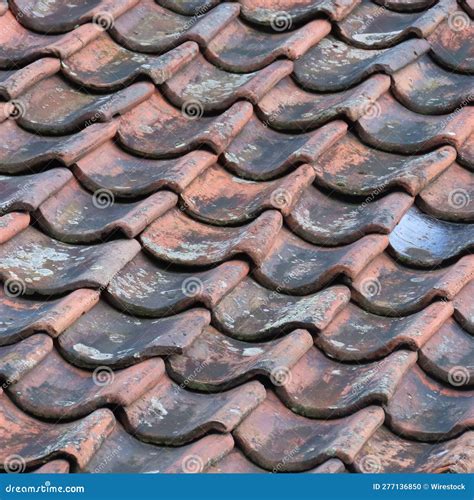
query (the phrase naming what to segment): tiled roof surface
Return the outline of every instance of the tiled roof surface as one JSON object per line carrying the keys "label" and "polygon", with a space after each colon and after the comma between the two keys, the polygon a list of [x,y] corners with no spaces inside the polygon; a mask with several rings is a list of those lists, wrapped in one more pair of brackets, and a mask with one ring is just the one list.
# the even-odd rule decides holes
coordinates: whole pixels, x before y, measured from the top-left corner
{"label": "tiled roof surface", "polygon": [[474,27],[472,2],[449,0],[127,0],[51,1],[12,0],[0,2],[0,384],[0,470],[36,472],[474,472],[474,466],[474,126]]}

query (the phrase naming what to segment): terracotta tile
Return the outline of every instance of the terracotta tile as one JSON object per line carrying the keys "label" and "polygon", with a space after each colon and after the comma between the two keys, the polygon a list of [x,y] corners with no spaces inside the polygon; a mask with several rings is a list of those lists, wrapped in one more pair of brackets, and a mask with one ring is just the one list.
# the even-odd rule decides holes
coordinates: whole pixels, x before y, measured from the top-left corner
{"label": "terracotta tile", "polygon": [[151,359],[120,371],[113,371],[106,366],[98,367],[93,373],[73,367],[59,355],[54,349],[42,360],[41,364],[34,367],[13,384],[8,387],[7,392],[19,408],[35,417],[47,419],[75,419],[86,415],[101,407],[110,405],[114,408],[130,405],[158,383],[164,372],[164,362],[159,358]]}
{"label": "terracotta tile", "polygon": [[417,11],[429,8],[434,4],[436,0],[375,0],[377,4],[389,9],[396,11],[404,12]]}
{"label": "terracotta tile", "polygon": [[291,166],[302,163],[310,163],[314,165],[317,159],[341,137],[346,133],[347,125],[342,121],[333,121],[309,133],[297,134],[284,134],[270,129],[266,124],[262,122],[254,115],[224,152],[222,158],[226,168],[234,172],[241,177],[256,180],[266,180],[284,173],[289,170]]}
{"label": "terracotta tile", "polygon": [[328,36],[322,40],[295,63],[294,77],[306,89],[318,92],[332,92],[345,90],[349,87],[358,83],[371,74],[382,72],[391,75],[419,57],[431,48],[425,40],[411,40],[401,43],[395,47],[383,50],[366,50],[354,47],[332,36]]}
{"label": "terracotta tile", "polygon": [[[46,462],[51,458],[60,455],[70,458],[82,467],[88,462],[101,446],[104,440],[114,427],[115,421],[113,414],[107,409],[98,410],[83,419],[68,423],[48,423],[37,420],[20,411],[0,389],[0,437],[2,444],[0,451],[0,469],[7,470],[23,470],[27,467],[34,467]],[[15,456],[19,456],[19,459],[15,460]]]}
{"label": "terracotta tile", "polygon": [[472,360],[474,359],[474,339],[468,332],[464,331],[460,325],[453,319],[448,319],[443,325],[422,348],[419,354],[419,363],[423,370],[433,377],[441,380],[451,386],[461,388],[474,388],[474,365]]}
{"label": "terracotta tile", "polygon": [[95,305],[99,297],[98,292],[85,289],[77,290],[60,299],[44,301],[34,300],[19,297],[22,288],[17,289],[16,294],[12,284],[6,287],[0,290],[0,346],[28,337],[36,332],[44,332],[55,338],[85,312]]}
{"label": "terracotta tile", "polygon": [[268,33],[257,30],[239,20],[235,19],[217,34],[207,46],[205,52],[206,59],[215,65],[228,71],[239,72],[246,72],[258,70],[271,63],[278,58],[284,57],[291,60],[298,59],[311,47],[321,41],[331,31],[331,24],[324,20],[318,20],[312,21],[298,29],[290,32],[273,32]]}
{"label": "terracotta tile", "polygon": [[330,120],[343,115],[354,121],[373,109],[374,103],[390,86],[390,78],[385,75],[374,75],[359,85],[349,90],[331,94],[318,94],[307,92],[300,88],[289,78],[282,79],[259,103],[258,107],[260,114],[272,128],[298,132],[311,130]]}
{"label": "terracotta tile", "polygon": [[388,237],[379,235],[373,235],[365,236],[353,244],[332,248],[315,246],[299,238],[284,228],[277,235],[275,242],[265,257],[258,265],[254,273],[258,281],[268,288],[299,295],[311,293],[321,288],[340,274],[344,274],[352,279],[373,259],[384,250],[388,243]]}
{"label": "terracotta tile", "polygon": [[433,267],[441,264],[447,260],[468,253],[474,246],[474,226],[458,223],[442,221],[422,212],[417,207],[412,207],[403,217],[390,236],[390,248],[398,260],[408,265],[418,267]]}
{"label": "terracotta tile", "polygon": [[273,393],[269,392],[266,400],[257,407],[233,433],[236,441],[250,459],[263,468],[277,472],[291,472],[308,470],[330,458],[338,458],[347,463],[351,463],[361,448],[383,421],[383,409],[371,406],[345,418],[328,420],[315,420],[297,415],[283,405]]}
{"label": "terracotta tile", "polygon": [[244,102],[238,102],[225,112],[215,117],[202,117],[203,110],[199,103],[191,102],[181,110],[176,109],[165,101],[159,94],[155,93],[150,99],[137,106],[123,117],[118,133],[118,138],[125,147],[132,152],[145,157],[161,158],[186,152],[197,147],[207,146],[217,153],[221,153],[239,132],[252,115],[252,107],[250,103]]}
{"label": "terracotta tile", "polygon": [[186,188],[181,195],[183,206],[186,212],[195,218],[211,224],[222,225],[242,223],[255,218],[266,209],[277,209],[285,216],[291,214],[305,188],[311,184],[314,179],[314,169],[309,165],[303,165],[294,171],[279,179],[266,182],[258,182],[244,179],[230,175],[221,165],[216,164],[207,169]]}
{"label": "terracotta tile", "polygon": [[24,92],[30,87],[43,79],[53,75],[59,71],[61,64],[58,59],[45,57],[36,61],[21,69],[13,69],[4,71],[0,70],[0,95],[6,100],[14,99]]}
{"label": "terracotta tile", "polygon": [[28,211],[34,211],[49,197],[55,193],[71,179],[72,175],[70,171],[64,168],[55,168],[44,172],[32,175],[16,176],[6,176],[0,175],[0,191],[1,195],[0,206],[0,213],[19,210]]}
{"label": "terracotta tile", "polygon": [[398,100],[411,110],[423,114],[440,114],[454,111],[470,102],[474,91],[474,85],[470,76],[446,70],[436,64],[430,56],[424,55],[420,59],[397,72],[393,76],[393,84],[392,89]]}
{"label": "terracotta tile", "polygon": [[42,334],[38,334],[10,346],[0,347],[0,378],[3,383],[2,388],[6,390],[23,378],[46,358],[54,349],[53,343],[50,337]]}
{"label": "terracotta tile", "polygon": [[152,193],[162,188],[166,188],[179,193],[196,177],[208,167],[215,163],[217,157],[206,151],[193,151],[181,157],[167,160],[154,160],[133,156],[122,149],[111,140],[101,145],[79,160],[74,169],[74,173],[81,183],[91,191],[105,189],[109,191],[115,196],[123,198],[140,196]]}
{"label": "terracotta tile", "polygon": [[[428,151],[433,148],[445,144],[450,144],[458,148],[468,138],[474,126],[474,112],[471,108],[466,107],[454,113],[447,115],[428,116],[412,112],[400,104],[388,94],[384,94],[375,105],[377,112],[373,115],[367,114],[359,119],[356,124],[356,128],[361,138],[372,146],[386,151],[402,153],[419,153]],[[405,127],[400,127],[399,123],[404,123]]]}
{"label": "terracotta tile", "polygon": [[343,286],[330,287],[317,293],[303,297],[296,297],[269,290],[261,286],[250,278],[246,278],[221,300],[213,310],[213,322],[220,330],[233,337],[248,341],[262,340],[271,336],[275,336],[296,328],[305,328],[313,332],[323,329],[350,299],[349,290]]}
{"label": "terracotta tile", "polygon": [[160,4],[165,7],[177,13],[184,15],[190,16],[199,15],[205,13],[218,4],[220,0],[160,0]]}
{"label": "terracotta tile", "polygon": [[7,214],[0,217],[0,244],[4,243],[28,227],[30,220],[29,214],[22,213],[18,212],[12,212]]}
{"label": "terracotta tile", "polygon": [[[474,24],[467,14],[461,9],[456,11],[453,7],[449,19],[444,22],[428,39],[431,46],[433,56],[438,63],[450,70],[457,72],[473,73],[474,69],[474,48],[471,42],[474,36]],[[455,25],[456,29],[452,29],[453,20],[457,20]]]}
{"label": "terracotta tile", "polygon": [[406,315],[420,310],[425,307],[435,298],[443,298],[451,300],[474,275],[474,260],[472,256],[465,256],[453,265],[440,269],[421,270],[409,268],[397,263],[384,253],[374,259],[353,281],[353,298],[369,312],[390,316]]}
{"label": "terracotta tile", "polygon": [[175,106],[184,107],[192,103],[197,103],[204,112],[210,112],[223,111],[240,99],[244,99],[256,105],[268,91],[283,78],[288,76],[293,71],[293,63],[289,61],[278,61],[256,72],[248,73],[231,73],[218,68],[210,63],[201,55],[197,55],[185,68],[178,72],[164,83],[162,87],[165,95]]}
{"label": "terracotta tile", "polygon": [[120,89],[142,75],[149,78],[157,85],[161,84],[198,54],[199,48],[195,43],[187,42],[161,56],[149,55],[133,52],[116,43],[105,31],[85,46],[85,47],[62,62],[62,70],[68,78],[80,85],[93,90],[107,90]]}
{"label": "terracotta tile", "polygon": [[74,132],[81,128],[100,122],[110,121],[115,115],[122,114],[146,99],[153,93],[154,87],[152,83],[145,82],[135,83],[124,89],[113,94],[101,95],[88,93],[77,89],[60,76],[53,76],[43,80],[22,96],[21,102],[24,107],[24,112],[16,121],[21,125],[37,134],[52,135],[60,135]]}
{"label": "terracotta tile", "polygon": [[455,317],[462,327],[473,335],[474,333],[474,305],[472,302],[472,297],[474,293],[474,281],[470,281],[454,298]]}
{"label": "terracotta tile", "polygon": [[8,9],[8,5],[7,0],[0,0],[0,15],[4,15],[7,11]]}
{"label": "terracotta tile", "polygon": [[97,25],[96,29],[108,27],[109,23],[112,24],[114,19],[137,4],[138,0],[96,0],[89,2],[74,1],[65,5],[60,2],[46,3],[39,8],[28,0],[11,0],[10,4],[12,12],[16,15],[22,24],[29,29],[34,31],[46,33],[59,33],[72,30],[78,25],[91,21],[95,22]]}
{"label": "terracotta tile", "polygon": [[178,199],[176,195],[167,191],[160,191],[140,201],[129,203],[124,203],[115,200],[114,194],[105,189],[98,189],[93,194],[87,191],[73,178],[55,194],[42,204],[36,214],[39,225],[45,233],[61,241],[71,243],[85,243],[106,241],[110,236],[124,236],[131,239],[140,233],[154,220],[176,205]]}
{"label": "terracotta tile", "polygon": [[472,171],[474,171],[474,133],[472,133],[466,140],[458,149],[458,160],[460,164],[468,168]]}
{"label": "terracotta tile", "polygon": [[276,31],[283,31],[291,28],[293,24],[299,23],[307,20],[311,18],[316,14],[325,14],[334,20],[339,20],[345,17],[359,2],[359,0],[320,0],[316,1],[308,0],[281,0],[276,3],[271,0],[239,0],[241,5],[241,14],[243,18],[250,22],[263,25],[271,28]]}
{"label": "terracotta tile", "polygon": [[139,399],[124,409],[124,425],[134,436],[143,441],[166,445],[175,446],[197,439],[210,432],[227,433],[232,431],[265,397],[265,388],[258,382],[250,382],[239,387],[217,394],[203,394],[191,392],[176,384],[165,376],[154,388],[150,390]]}
{"label": "terracotta tile", "polygon": [[211,327],[207,327],[186,351],[184,354],[171,356],[168,360],[167,369],[169,375],[184,387],[207,392],[218,392],[240,384],[256,375],[265,375],[275,384],[281,384],[280,380],[286,378],[290,369],[313,344],[312,336],[305,330],[297,330],[278,340],[261,343],[254,343],[244,342],[229,338]]}
{"label": "terracotta tile", "polygon": [[422,443],[402,438],[397,436],[384,427],[380,427],[373,435],[362,449],[356,458],[354,464],[357,471],[369,473],[379,472],[384,473],[414,473],[466,473],[474,471],[474,432],[467,432],[456,439],[439,443]]}
{"label": "terracotta tile", "polygon": [[458,2],[463,8],[471,17],[471,18],[474,17],[474,5],[472,0],[458,0]]}
{"label": "terracotta tile", "polygon": [[412,315],[397,318],[380,316],[367,312],[352,303],[348,304],[346,308],[316,337],[315,342],[324,352],[333,358],[343,361],[355,361],[379,359],[401,347],[409,348],[414,351],[418,351],[453,313],[453,306],[448,302],[437,302],[428,306],[419,312]]}
{"label": "terracotta tile", "polygon": [[23,65],[41,57],[50,56],[61,58],[65,58],[81,48],[87,41],[91,40],[99,35],[101,31],[95,26],[90,24],[82,26],[67,34],[61,35],[44,35],[25,29],[18,21],[12,11],[8,11],[0,17],[0,66],[2,69],[13,68],[17,68],[19,64]]}
{"label": "terracotta tile", "polygon": [[146,250],[159,259],[177,264],[190,265],[204,265],[216,263],[242,253],[248,255],[255,263],[259,264],[269,252],[276,235],[282,224],[281,214],[275,210],[268,210],[251,223],[237,228],[212,226],[195,221],[186,216],[178,209],[172,209],[149,226],[141,235],[141,241]]}
{"label": "terracotta tile", "polygon": [[108,300],[121,309],[127,310],[136,315],[156,317],[173,314],[189,307],[194,304],[204,304],[208,309],[213,309],[222,297],[235,287],[247,275],[249,268],[244,261],[231,261],[225,262],[209,270],[185,272],[172,269],[160,265],[144,253],[140,253],[120,270],[110,283],[106,291]]}
{"label": "terracotta tile", "polygon": [[374,196],[395,187],[400,187],[413,196],[417,194],[456,159],[456,150],[450,146],[444,146],[434,151],[421,155],[411,156],[394,154],[380,151],[369,147],[360,142],[353,134],[347,134],[333,146],[322,154],[314,165],[317,182],[327,188],[344,194],[361,196],[370,195]]}
{"label": "terracotta tile", "polygon": [[374,201],[368,200],[361,202],[348,202],[325,194],[312,186],[306,189],[294,204],[285,221],[293,232],[304,239],[315,244],[331,246],[350,243],[356,241],[366,234],[376,233],[387,234],[392,230],[413,203],[413,198],[404,193],[392,193]]}
{"label": "terracotta tile", "polygon": [[0,124],[0,173],[18,173],[27,172],[33,167],[52,160],[57,160],[69,166],[82,156],[114,136],[117,128],[116,123],[96,124],[91,125],[84,130],[76,134],[60,137],[46,137],[33,134],[21,129],[12,119]]}
{"label": "terracotta tile", "polygon": [[33,471],[34,473],[47,474],[56,474],[54,473],[62,474],[66,474],[70,472],[70,465],[68,461],[61,459],[57,459],[46,463],[46,464]]}
{"label": "terracotta tile", "polygon": [[396,44],[414,35],[420,38],[425,38],[433,32],[455,6],[455,0],[442,0],[433,7],[426,11],[407,13],[401,13],[383,8],[369,0],[362,0],[359,6],[354,9],[347,18],[337,23],[337,33],[349,44],[363,48],[385,48]]}
{"label": "terracotta tile", "polygon": [[164,447],[142,442],[129,435],[121,426],[117,426],[107,438],[98,451],[82,470],[84,472],[103,473],[203,473],[209,466],[223,457],[232,449],[234,443],[231,435],[210,435],[188,445],[179,447]]}
{"label": "terracotta tile", "polygon": [[103,287],[109,282],[114,274],[138,253],[140,246],[136,240],[119,240],[92,246],[78,246],[66,244],[53,239],[30,227],[0,247],[0,276],[24,292],[49,295],[72,290],[82,287]]}
{"label": "terracotta tile", "polygon": [[211,10],[204,10],[191,18],[177,13],[161,6],[153,0],[141,0],[137,6],[125,13],[117,19],[110,31],[112,36],[123,46],[133,51],[148,53],[161,53],[174,47],[188,40],[194,41],[204,47],[239,14],[239,5],[227,3],[217,6]]}
{"label": "terracotta tile", "polygon": [[[456,436],[460,434],[474,424],[474,407],[472,403],[474,391],[460,390],[459,386],[446,387],[427,376],[419,367],[413,367],[402,380],[393,396],[385,407],[389,425],[396,433],[416,440],[427,441],[438,441]],[[453,372],[452,383],[457,383],[453,378],[457,375]]]}
{"label": "terracotta tile", "polygon": [[396,352],[379,361],[366,364],[345,364],[331,360],[316,348],[312,348],[293,366],[284,384],[276,389],[277,394],[291,410],[306,417],[315,418],[330,418],[346,416],[369,405],[389,401],[406,372],[416,363],[417,357],[416,353],[402,350]]}
{"label": "terracotta tile", "polygon": [[96,306],[70,326],[59,338],[59,345],[62,353],[70,363],[80,367],[91,369],[104,366],[118,368],[139,363],[143,360],[155,356],[182,353],[200,334],[202,330],[210,321],[209,312],[204,309],[193,309],[168,318],[158,319],[138,318],[116,310],[104,301],[100,301]]}

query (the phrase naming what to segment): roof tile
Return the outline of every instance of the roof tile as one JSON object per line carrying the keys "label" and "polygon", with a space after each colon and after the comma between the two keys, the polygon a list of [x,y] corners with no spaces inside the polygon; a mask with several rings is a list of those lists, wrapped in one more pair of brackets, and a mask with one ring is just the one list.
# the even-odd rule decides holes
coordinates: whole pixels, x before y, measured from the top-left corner
{"label": "roof tile", "polygon": [[22,231],[27,228],[30,222],[30,218],[29,214],[18,212],[12,212],[5,215],[0,216],[0,244],[4,243]]}
{"label": "roof tile", "polygon": [[455,316],[457,320],[463,327],[466,330],[472,334],[474,334],[474,305],[472,302],[472,298],[474,291],[474,279],[464,286],[462,289],[454,298]]}

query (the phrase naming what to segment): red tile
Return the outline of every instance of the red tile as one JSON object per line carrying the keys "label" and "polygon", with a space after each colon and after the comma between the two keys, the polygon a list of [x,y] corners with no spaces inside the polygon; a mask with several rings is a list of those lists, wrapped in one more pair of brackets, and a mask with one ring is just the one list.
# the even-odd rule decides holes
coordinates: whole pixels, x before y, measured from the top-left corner
{"label": "red tile", "polygon": [[454,298],[455,317],[460,324],[468,331],[472,334],[474,334],[474,305],[472,302],[472,297],[474,293],[474,280],[468,283]]}
{"label": "red tile", "polygon": [[0,244],[4,243],[28,227],[30,220],[29,214],[18,212],[12,212],[7,214],[0,217]]}
{"label": "red tile", "polygon": [[70,465],[68,461],[61,459],[56,459],[58,460],[53,460],[33,471],[34,473],[47,474],[52,474],[56,473],[61,474],[66,474],[70,472]]}

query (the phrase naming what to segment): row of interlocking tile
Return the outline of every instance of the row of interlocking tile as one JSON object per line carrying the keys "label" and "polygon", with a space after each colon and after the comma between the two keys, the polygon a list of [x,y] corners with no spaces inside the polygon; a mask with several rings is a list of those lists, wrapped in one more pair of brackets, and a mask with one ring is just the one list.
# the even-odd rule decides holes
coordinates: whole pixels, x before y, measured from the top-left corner
{"label": "row of interlocking tile", "polygon": [[[128,1],[64,8],[45,3],[40,16],[23,0],[12,0],[10,10],[0,17],[2,94],[6,101],[0,156],[2,198],[0,274],[3,278],[0,373],[4,381],[0,435],[5,442],[3,465],[19,454],[29,470],[58,455],[67,459],[48,463],[45,470],[131,471],[211,471],[310,470],[324,472],[354,471],[468,471],[473,465],[472,400],[472,257],[467,254],[473,243],[472,223],[472,128],[469,26],[450,35],[447,17],[456,7],[454,2],[391,2],[388,9],[366,2],[307,2],[293,10],[291,1],[275,10],[272,2],[241,1],[239,5],[218,2]],[[368,18],[380,16],[390,33],[374,36]],[[337,21],[331,36],[331,23],[317,19],[287,33],[321,11]],[[357,124],[349,133],[344,121],[329,121],[344,116]],[[338,284],[323,288],[342,275],[351,288]],[[258,23],[279,32],[273,35],[257,27]],[[410,33],[427,39],[403,41]],[[249,260],[228,260],[245,254]],[[280,56],[298,61],[275,61]]]}

